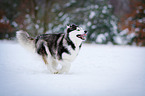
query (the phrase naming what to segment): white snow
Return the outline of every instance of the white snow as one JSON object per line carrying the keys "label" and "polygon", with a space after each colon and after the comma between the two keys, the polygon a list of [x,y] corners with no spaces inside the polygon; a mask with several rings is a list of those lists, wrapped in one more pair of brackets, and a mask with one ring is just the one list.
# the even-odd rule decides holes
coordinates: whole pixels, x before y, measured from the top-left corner
{"label": "white snow", "polygon": [[116,36],[112,39],[114,39],[116,43],[121,45],[121,44],[125,43],[123,41],[125,40],[122,40],[121,36]]}
{"label": "white snow", "polygon": [[91,26],[91,22],[89,21],[87,24],[87,26]]}
{"label": "white snow", "polygon": [[98,9],[100,7],[97,5],[95,5],[95,9]]}
{"label": "white snow", "polygon": [[35,28],[38,29],[39,29],[39,25],[37,24],[35,24]]}
{"label": "white snow", "polygon": [[45,65],[39,57],[32,54],[28,52],[17,43],[10,42],[6,41],[0,41],[0,96],[144,96],[145,92],[145,47],[125,46],[118,46],[94,45],[84,44],[81,49],[80,53],[76,59],[72,64],[69,74],[50,74]]}
{"label": "white snow", "polygon": [[104,6],[102,12],[102,13],[106,14],[104,13],[107,13],[107,6]]}
{"label": "white snow", "polygon": [[95,12],[93,11],[91,11],[89,17],[91,19],[95,16]]}
{"label": "white snow", "polygon": [[65,13],[61,12],[57,15],[60,16],[61,16]]}
{"label": "white snow", "polygon": [[99,34],[97,37],[96,42],[100,43],[104,42],[102,41],[107,39],[106,38],[104,34]]}
{"label": "white snow", "polygon": [[127,28],[123,30],[119,33],[121,36],[126,35],[129,31],[129,29]]}
{"label": "white snow", "polygon": [[95,29],[97,26],[96,25],[92,25],[92,29]]}
{"label": "white snow", "polygon": [[14,21],[13,20],[12,24],[15,28],[16,27],[19,25]]}

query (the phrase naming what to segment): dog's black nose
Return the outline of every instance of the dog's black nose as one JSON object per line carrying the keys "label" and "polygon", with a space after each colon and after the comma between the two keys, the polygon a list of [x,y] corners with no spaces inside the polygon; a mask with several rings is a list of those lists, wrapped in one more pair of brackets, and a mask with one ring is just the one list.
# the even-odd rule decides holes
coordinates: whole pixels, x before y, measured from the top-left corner
{"label": "dog's black nose", "polygon": [[87,31],[83,31],[86,33],[87,33]]}

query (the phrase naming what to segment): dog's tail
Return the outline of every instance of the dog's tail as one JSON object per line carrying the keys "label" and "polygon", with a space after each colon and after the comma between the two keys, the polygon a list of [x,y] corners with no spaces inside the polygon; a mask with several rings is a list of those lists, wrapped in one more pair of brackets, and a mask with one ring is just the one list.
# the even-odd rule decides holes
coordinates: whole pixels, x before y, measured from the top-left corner
{"label": "dog's tail", "polygon": [[35,52],[35,39],[34,39],[31,37],[30,37],[28,33],[22,30],[16,32],[16,37],[18,41],[21,45],[27,49],[32,52]]}

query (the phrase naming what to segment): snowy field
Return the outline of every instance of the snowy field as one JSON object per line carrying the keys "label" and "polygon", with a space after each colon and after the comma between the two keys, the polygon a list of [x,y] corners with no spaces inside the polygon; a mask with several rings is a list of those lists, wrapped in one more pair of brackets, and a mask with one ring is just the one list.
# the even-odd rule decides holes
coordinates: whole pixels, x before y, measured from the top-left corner
{"label": "snowy field", "polygon": [[12,42],[8,41],[0,41],[0,96],[145,96],[145,47],[123,46],[116,46],[108,45],[110,46],[102,45],[92,45],[84,44],[77,58],[72,64],[69,74],[50,74],[45,65],[41,59],[31,53],[27,51],[17,43]]}

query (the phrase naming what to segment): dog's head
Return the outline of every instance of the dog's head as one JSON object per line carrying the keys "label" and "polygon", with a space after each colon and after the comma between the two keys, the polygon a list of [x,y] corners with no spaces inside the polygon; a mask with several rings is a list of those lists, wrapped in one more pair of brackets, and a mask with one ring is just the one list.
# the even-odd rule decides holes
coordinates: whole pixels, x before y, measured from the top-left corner
{"label": "dog's head", "polygon": [[69,34],[70,39],[74,41],[74,40],[77,41],[75,40],[80,41],[86,40],[85,39],[87,31],[83,30],[81,27],[77,27],[79,26],[72,24],[74,25],[67,26],[67,34]]}

